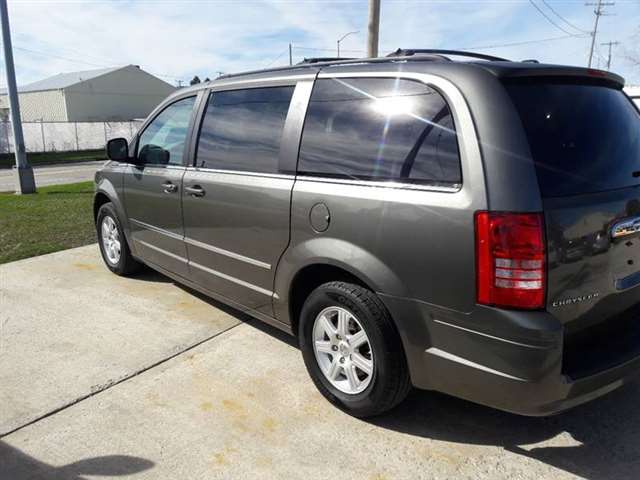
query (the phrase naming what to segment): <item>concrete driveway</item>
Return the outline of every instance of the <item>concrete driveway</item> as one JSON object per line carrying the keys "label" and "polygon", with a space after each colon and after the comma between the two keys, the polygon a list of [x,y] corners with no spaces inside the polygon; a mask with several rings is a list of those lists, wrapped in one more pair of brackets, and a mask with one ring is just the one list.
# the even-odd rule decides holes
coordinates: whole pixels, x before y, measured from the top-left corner
{"label": "concrete driveway", "polygon": [[0,352],[0,476],[2,480],[108,478],[175,479],[247,478],[435,479],[546,479],[583,478],[637,479],[640,475],[640,385],[634,383],[604,398],[559,416],[544,419],[513,416],[435,393],[415,392],[397,410],[370,421],[353,419],[330,405],[318,394],[307,375],[294,341],[276,330],[203,298],[152,272],[130,279],[117,278],[103,267],[95,245],[0,266],[0,318],[2,326]]}
{"label": "concrete driveway", "polygon": [[[90,161],[92,162],[71,163],[46,166],[34,167],[34,174],[37,186],[42,186],[66,184],[93,180],[95,173],[106,161]],[[14,172],[10,169],[0,169],[0,192],[15,191]]]}

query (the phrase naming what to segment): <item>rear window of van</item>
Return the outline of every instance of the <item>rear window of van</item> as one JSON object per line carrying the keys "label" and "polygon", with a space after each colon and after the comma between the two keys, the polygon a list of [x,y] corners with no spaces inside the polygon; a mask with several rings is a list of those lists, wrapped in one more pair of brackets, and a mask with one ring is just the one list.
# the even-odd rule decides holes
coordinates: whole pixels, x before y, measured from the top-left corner
{"label": "rear window of van", "polygon": [[542,195],[548,197],[574,195],[623,188],[640,184],[640,114],[638,109],[622,91],[605,86],[543,81],[545,82],[509,84],[506,88],[520,115],[533,158]]}

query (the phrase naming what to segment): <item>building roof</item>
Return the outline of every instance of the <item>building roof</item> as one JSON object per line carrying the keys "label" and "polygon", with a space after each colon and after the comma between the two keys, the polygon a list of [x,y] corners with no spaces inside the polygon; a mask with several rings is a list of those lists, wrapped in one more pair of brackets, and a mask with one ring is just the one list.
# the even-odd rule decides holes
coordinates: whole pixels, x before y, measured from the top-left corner
{"label": "building roof", "polygon": [[628,95],[633,98],[640,98],[640,85],[629,85],[625,87],[625,90]]}
{"label": "building roof", "polygon": [[[20,93],[63,89],[76,84],[125,68],[127,66],[115,67],[65,73],[61,73],[17,88]],[[1,94],[6,94],[6,88],[2,88],[0,91]]]}

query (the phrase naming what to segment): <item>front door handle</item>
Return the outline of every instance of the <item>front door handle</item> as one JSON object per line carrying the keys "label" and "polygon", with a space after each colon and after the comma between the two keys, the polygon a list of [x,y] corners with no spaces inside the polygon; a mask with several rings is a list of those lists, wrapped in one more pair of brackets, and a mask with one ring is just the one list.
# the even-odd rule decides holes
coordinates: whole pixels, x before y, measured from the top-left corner
{"label": "front door handle", "polygon": [[178,190],[178,186],[174,184],[171,182],[166,182],[168,183],[163,183],[162,186],[163,188],[165,193],[174,193]]}
{"label": "front door handle", "polygon": [[189,186],[185,188],[185,191],[190,195],[196,197],[203,197],[205,194],[205,190],[201,187],[199,185],[195,185],[193,186]]}

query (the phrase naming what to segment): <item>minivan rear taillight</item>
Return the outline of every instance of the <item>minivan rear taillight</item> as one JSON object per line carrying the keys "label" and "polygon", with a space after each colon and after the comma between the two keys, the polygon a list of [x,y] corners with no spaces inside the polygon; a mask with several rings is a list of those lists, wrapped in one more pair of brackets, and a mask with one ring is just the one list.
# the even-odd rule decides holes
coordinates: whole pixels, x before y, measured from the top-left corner
{"label": "minivan rear taillight", "polygon": [[530,213],[477,212],[475,217],[476,237],[476,262],[477,302],[481,304],[503,307],[530,309],[544,308],[546,281],[546,269],[544,223],[542,214]]}

